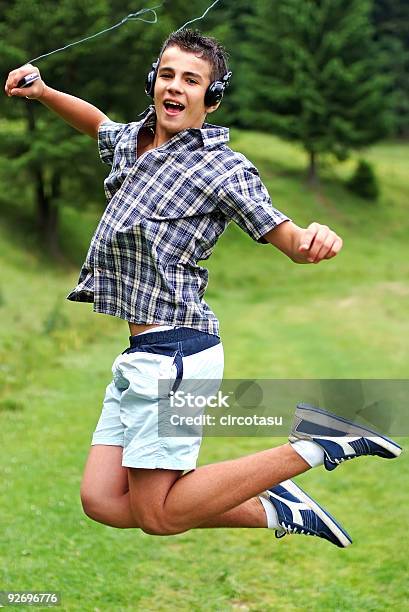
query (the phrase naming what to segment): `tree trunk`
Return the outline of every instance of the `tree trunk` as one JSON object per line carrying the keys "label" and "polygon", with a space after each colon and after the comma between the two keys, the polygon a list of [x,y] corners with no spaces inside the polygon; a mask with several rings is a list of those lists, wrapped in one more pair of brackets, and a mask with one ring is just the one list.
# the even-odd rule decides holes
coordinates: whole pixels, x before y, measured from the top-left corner
{"label": "tree trunk", "polygon": [[49,214],[49,201],[46,194],[42,168],[41,166],[33,169],[33,174],[35,181],[35,187],[37,211],[37,226],[42,239],[45,239],[48,224]]}
{"label": "tree trunk", "polygon": [[[61,177],[59,172],[54,172],[52,178],[49,193],[47,193],[46,182],[44,175],[44,168],[40,162],[37,162],[32,172],[35,186],[37,217],[37,225],[40,238],[43,244],[51,255],[58,260],[62,259],[58,238],[58,207],[56,203],[60,194]],[[35,119],[32,101],[27,104],[27,111],[29,132],[35,137]]]}
{"label": "tree trunk", "polygon": [[50,250],[57,259],[62,259],[62,255],[59,244],[59,236],[58,232],[59,226],[59,210],[58,201],[61,191],[61,173],[56,170],[53,173],[51,183],[51,201],[48,234],[48,242]]}
{"label": "tree trunk", "polygon": [[317,170],[318,165],[316,152],[312,150],[308,151],[309,155],[309,164],[307,178],[309,184],[313,186],[317,185],[319,181]]}

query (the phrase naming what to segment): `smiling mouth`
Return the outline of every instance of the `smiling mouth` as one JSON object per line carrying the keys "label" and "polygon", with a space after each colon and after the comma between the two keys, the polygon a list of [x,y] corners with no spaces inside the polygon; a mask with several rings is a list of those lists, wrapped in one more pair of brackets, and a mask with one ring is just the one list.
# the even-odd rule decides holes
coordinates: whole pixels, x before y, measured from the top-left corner
{"label": "smiling mouth", "polygon": [[181,113],[185,108],[183,104],[175,102],[167,101],[165,101],[163,105],[167,114],[173,116],[175,116]]}

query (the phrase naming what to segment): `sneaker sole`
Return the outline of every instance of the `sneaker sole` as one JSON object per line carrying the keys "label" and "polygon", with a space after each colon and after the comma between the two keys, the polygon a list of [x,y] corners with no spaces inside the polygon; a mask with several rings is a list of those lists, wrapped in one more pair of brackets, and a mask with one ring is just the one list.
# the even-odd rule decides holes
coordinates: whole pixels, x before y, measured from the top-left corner
{"label": "sneaker sole", "polygon": [[349,535],[334,518],[296,484],[291,479],[280,484],[283,486],[292,494],[303,502],[314,511],[335,536],[343,547],[345,548],[351,544],[352,540]]}
{"label": "sneaker sole", "polygon": [[[369,438],[396,457],[400,455],[402,451],[401,447],[391,439],[365,427],[362,427],[344,418],[312,406],[300,403],[297,407],[296,416],[302,418],[297,411],[302,411],[308,413],[309,417],[305,419],[309,422],[336,430],[339,429],[340,424],[349,425],[349,429],[345,433],[346,436],[356,436]],[[312,434],[298,434],[297,432],[291,431],[289,438],[290,442],[294,442],[298,439],[304,439],[311,440]],[[320,438],[332,438],[335,440],[341,436],[321,435],[318,434],[313,437]],[[325,416],[327,421],[324,426],[318,415]]]}

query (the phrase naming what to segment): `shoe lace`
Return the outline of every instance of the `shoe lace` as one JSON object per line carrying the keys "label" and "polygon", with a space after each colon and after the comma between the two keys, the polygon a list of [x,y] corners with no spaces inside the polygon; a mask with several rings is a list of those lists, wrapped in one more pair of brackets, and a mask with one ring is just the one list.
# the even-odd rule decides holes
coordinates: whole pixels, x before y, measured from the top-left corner
{"label": "shoe lace", "polygon": [[334,458],[333,461],[337,464],[339,464],[348,460],[355,458],[355,455],[351,456],[349,456],[338,458]]}
{"label": "shoe lace", "polygon": [[276,530],[276,536],[277,538],[281,538],[285,536],[287,534],[294,534],[313,535],[317,535],[307,529],[301,528],[295,525],[291,527],[291,524],[285,524],[285,522],[281,522],[280,524],[281,528],[282,529]]}

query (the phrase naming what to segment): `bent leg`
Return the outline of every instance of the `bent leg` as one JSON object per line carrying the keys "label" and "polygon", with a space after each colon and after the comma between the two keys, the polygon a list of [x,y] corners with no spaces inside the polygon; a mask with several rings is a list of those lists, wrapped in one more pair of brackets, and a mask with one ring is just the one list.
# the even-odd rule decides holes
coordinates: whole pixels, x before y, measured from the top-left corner
{"label": "bent leg", "polygon": [[[180,472],[169,470],[129,468],[129,489],[132,514],[145,532],[155,534],[175,534],[197,527],[220,526],[221,516],[227,522],[228,517],[233,521],[236,516],[227,513],[234,511],[244,511],[242,505],[250,500],[252,511],[256,506],[253,498],[268,488],[308,470],[310,466],[287,444],[282,446],[237,459],[204,466],[181,476]],[[260,505],[256,512],[259,520],[263,511]],[[251,508],[247,505],[246,510]]]}
{"label": "bent leg", "polygon": [[90,448],[84,471],[80,493],[82,504],[85,514],[94,520],[110,526],[122,528],[130,528],[139,526],[131,511],[129,500],[128,470],[122,466],[122,458],[123,450],[121,446],[113,446],[96,444]]}
{"label": "bent leg", "polygon": [[[90,449],[85,468],[80,491],[82,505],[86,515],[96,521],[109,526],[120,528],[138,528],[140,525],[131,509],[128,478],[128,468],[122,467],[122,446],[94,445]],[[246,502],[235,508],[211,519],[198,527],[266,527],[265,514],[258,499],[256,498]],[[166,476],[167,470],[160,470],[164,475],[168,487],[169,480]],[[175,483],[174,477],[169,481]]]}

